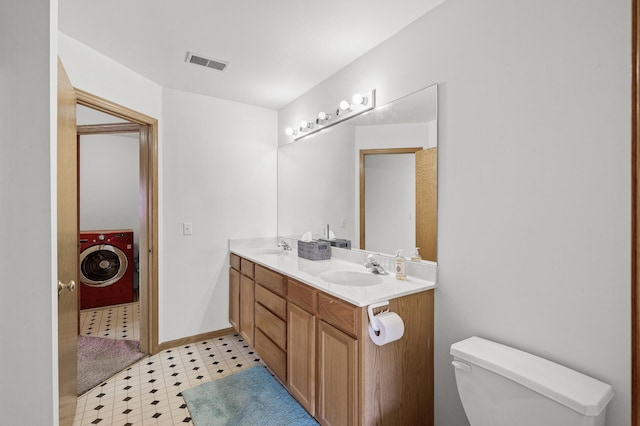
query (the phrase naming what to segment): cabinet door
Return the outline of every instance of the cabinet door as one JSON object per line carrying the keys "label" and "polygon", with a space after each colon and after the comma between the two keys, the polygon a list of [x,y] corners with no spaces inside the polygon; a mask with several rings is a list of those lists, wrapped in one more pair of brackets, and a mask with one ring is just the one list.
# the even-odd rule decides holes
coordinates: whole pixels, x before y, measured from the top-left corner
{"label": "cabinet door", "polygon": [[254,280],[244,275],[241,275],[240,280],[240,334],[250,346],[254,346],[254,331],[255,319],[254,306],[255,296],[254,289],[255,285]]}
{"label": "cabinet door", "polygon": [[355,339],[323,321],[318,321],[318,402],[316,419],[323,425],[356,425],[358,421],[358,368],[357,361],[358,343]]}
{"label": "cabinet door", "polygon": [[239,324],[240,314],[240,273],[236,270],[232,268],[229,268],[229,322],[237,332],[240,332]]}
{"label": "cabinet door", "polygon": [[315,320],[314,316],[292,303],[288,303],[288,316],[287,345],[288,349],[287,368],[288,388],[291,393],[298,401],[311,415],[315,415]]}

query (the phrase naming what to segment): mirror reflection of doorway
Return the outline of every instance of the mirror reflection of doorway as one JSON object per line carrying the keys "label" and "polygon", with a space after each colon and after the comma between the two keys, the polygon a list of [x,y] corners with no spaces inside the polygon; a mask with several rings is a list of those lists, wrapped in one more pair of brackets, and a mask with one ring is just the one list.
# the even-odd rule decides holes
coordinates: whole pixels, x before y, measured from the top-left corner
{"label": "mirror reflection of doorway", "polygon": [[404,257],[411,257],[416,247],[420,247],[420,254],[424,260],[437,261],[437,148],[390,148],[360,150],[360,249],[383,253],[391,253],[400,248]]}

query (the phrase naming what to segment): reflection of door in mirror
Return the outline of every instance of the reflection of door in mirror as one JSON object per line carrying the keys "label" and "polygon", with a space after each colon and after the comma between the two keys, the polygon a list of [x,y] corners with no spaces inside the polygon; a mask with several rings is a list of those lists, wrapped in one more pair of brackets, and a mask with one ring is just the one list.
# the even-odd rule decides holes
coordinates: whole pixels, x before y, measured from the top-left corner
{"label": "reflection of door in mirror", "polygon": [[420,249],[420,253],[423,260],[437,261],[437,149],[435,147],[415,152],[416,184],[416,244]]}
{"label": "reflection of door in mirror", "polygon": [[375,252],[390,253],[397,249],[402,249],[405,257],[410,257],[418,246],[423,260],[437,261],[437,148],[389,148],[389,149],[360,150],[360,248]]}
{"label": "reflection of door in mirror", "polygon": [[410,256],[416,246],[415,183],[416,174],[414,154],[423,148],[389,148],[360,150],[360,248],[375,252],[386,253],[392,253],[397,249],[402,249],[405,256]]}

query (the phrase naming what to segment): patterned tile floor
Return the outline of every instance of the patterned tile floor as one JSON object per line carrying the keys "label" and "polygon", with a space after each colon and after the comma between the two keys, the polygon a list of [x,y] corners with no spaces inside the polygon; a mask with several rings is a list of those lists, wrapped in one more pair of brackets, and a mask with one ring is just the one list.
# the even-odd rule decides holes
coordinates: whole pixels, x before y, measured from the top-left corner
{"label": "patterned tile floor", "polygon": [[[205,382],[228,375],[261,363],[260,359],[239,335],[231,334],[225,336],[169,349],[150,357],[145,358],[78,398],[78,404],[73,426],[97,425],[117,425],[126,426],[150,425],[165,426],[182,424],[193,425],[181,391]],[[91,332],[98,336],[102,333],[107,333],[106,319],[100,323],[106,326],[97,330],[94,326],[100,322],[96,319]],[[108,333],[112,335],[113,328]]]}
{"label": "patterned tile floor", "polygon": [[80,311],[80,334],[82,335],[114,339],[135,340],[139,340],[140,336],[140,307],[138,302],[125,304],[84,310]]}

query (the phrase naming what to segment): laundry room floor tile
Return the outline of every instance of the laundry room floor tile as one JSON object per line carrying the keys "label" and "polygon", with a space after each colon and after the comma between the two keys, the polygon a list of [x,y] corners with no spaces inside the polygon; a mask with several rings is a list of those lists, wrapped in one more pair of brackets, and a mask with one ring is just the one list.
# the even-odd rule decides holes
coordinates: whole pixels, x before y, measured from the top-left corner
{"label": "laundry room floor tile", "polygon": [[140,340],[140,306],[138,302],[133,302],[126,304],[89,309],[80,311],[80,335],[106,338],[120,340]]}

